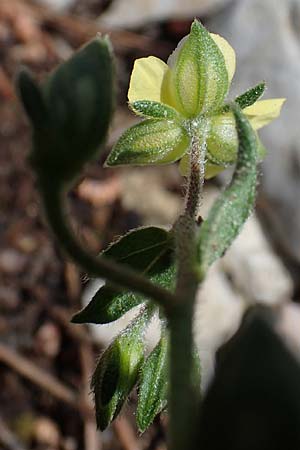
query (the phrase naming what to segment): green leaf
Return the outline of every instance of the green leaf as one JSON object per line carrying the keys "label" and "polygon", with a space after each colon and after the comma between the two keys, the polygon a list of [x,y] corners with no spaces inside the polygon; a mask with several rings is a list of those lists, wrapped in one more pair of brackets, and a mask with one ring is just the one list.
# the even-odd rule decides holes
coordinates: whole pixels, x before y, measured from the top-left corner
{"label": "green leaf", "polygon": [[[29,78],[22,75],[19,79],[19,89],[26,109],[33,122],[34,127],[33,140],[34,145],[31,157],[31,162],[41,178],[65,182],[70,181],[80,173],[84,164],[97,156],[99,147],[104,143],[112,116],[114,101],[114,69],[110,44],[107,38],[96,38],[76,52],[68,61],[59,66],[42,85],[40,89],[36,88]],[[39,113],[43,116],[43,126],[37,126]],[[33,100],[29,102],[29,97],[33,94]],[[38,95],[40,91],[42,98]],[[45,115],[42,108],[46,110]]]}
{"label": "green leaf", "polygon": [[18,93],[22,102],[24,108],[29,118],[34,126],[39,129],[43,127],[47,119],[47,112],[45,103],[40,89],[32,75],[27,69],[22,69],[18,75],[16,84],[17,84]]}
{"label": "green leaf", "polygon": [[244,223],[252,211],[255,201],[257,173],[257,140],[256,135],[249,122],[238,106],[234,105],[232,109],[236,120],[239,144],[238,158],[236,168],[230,185],[216,201],[210,211],[207,219],[202,225],[200,229],[198,248],[198,260],[200,277],[203,277],[210,265],[224,253],[239,233]]}
{"label": "green leaf", "polygon": [[[165,288],[169,289],[173,288],[175,277],[175,268],[172,249],[173,245],[172,237],[170,233],[163,229],[155,227],[147,227],[133,230],[109,246],[103,253],[104,256],[114,259],[117,262],[122,263],[148,276],[152,282],[160,285]],[[72,318],[72,323],[97,323],[99,324],[108,323],[118,319],[128,311],[146,300],[143,296],[127,291],[118,291],[108,284],[105,284],[94,296],[90,303],[81,311]]]}
{"label": "green leaf", "polygon": [[171,67],[171,76],[170,81],[172,93],[179,110],[185,116],[190,118],[195,117],[200,114],[215,110],[222,105],[228,90],[229,85],[228,74],[223,54],[208,31],[201,25],[199,21],[195,20],[192,25],[190,33],[187,38],[180,43],[168,62]]}
{"label": "green leaf", "polygon": [[98,363],[92,378],[91,387],[95,401],[97,427],[103,430],[117,417],[127,397],[130,393],[136,382],[139,371],[144,359],[144,349],[143,336],[145,328],[152,315],[152,310],[146,310],[135,319],[113,342],[105,351],[102,355]]}
{"label": "green leaf", "polygon": [[143,433],[151,424],[157,415],[166,407],[167,401],[168,371],[168,337],[164,334],[157,345],[142,366],[140,374],[139,391],[137,413],[136,417],[139,431]]}
{"label": "green leaf", "polygon": [[127,164],[136,165],[164,164],[173,162],[181,158],[189,146],[189,138],[185,129],[175,122],[170,120],[148,119],[126,130],[112,150],[106,161],[106,166],[129,165]]}
{"label": "green leaf", "polygon": [[139,100],[129,104],[129,106],[136,114],[141,115],[146,117],[155,118],[174,120],[179,120],[180,116],[177,111],[173,108],[165,104],[159,102],[146,100]]}
{"label": "green leaf", "polygon": [[235,103],[239,105],[241,109],[243,109],[254,104],[264,93],[266,88],[266,84],[267,83],[264,82],[260,83],[254,87],[248,90],[243,94],[239,96],[235,99]]}

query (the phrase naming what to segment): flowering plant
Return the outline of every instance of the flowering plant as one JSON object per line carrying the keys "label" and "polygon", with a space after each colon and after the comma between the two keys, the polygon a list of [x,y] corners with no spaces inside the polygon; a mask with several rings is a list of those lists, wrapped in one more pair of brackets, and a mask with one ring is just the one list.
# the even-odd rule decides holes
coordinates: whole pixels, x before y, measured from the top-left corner
{"label": "flowering plant", "polygon": [[[99,359],[92,381],[98,427],[103,430],[116,418],[135,384],[139,385],[137,420],[139,431],[144,432],[158,413],[167,407],[169,415],[169,448],[173,450],[198,449],[198,425],[206,419],[200,415],[201,407],[199,359],[194,345],[192,329],[196,292],[213,262],[223,255],[237,235],[254,207],[257,181],[257,165],[265,153],[256,131],[278,117],[284,99],[259,101],[266,84],[261,83],[229,103],[225,101],[235,69],[235,52],[222,37],[210,33],[195,19],[188,36],[183,39],[166,64],[153,56],[136,60],[132,74],[128,95],[130,109],[146,119],[124,132],[106,160],[106,166],[164,164],[180,160],[181,170],[188,178],[184,210],[170,231],[153,226],[132,230],[114,242],[97,257],[90,255],[72,232],[65,213],[64,201],[70,185],[80,174],[85,163],[96,157],[108,131],[114,104],[114,68],[111,48],[107,38],[96,38],[53,72],[43,85],[39,87],[28,72],[21,72],[18,82],[20,97],[33,126],[33,144],[30,160],[36,174],[47,219],[61,246],[88,275],[104,278],[107,282],[94,296],[90,303],[71,320],[75,323],[110,323],[138,305],[142,306],[136,317],[124,331],[119,334]],[[199,208],[205,177],[211,177],[233,163],[235,167],[231,182],[217,200],[204,221],[199,221]],[[156,347],[146,357],[144,338],[145,330],[156,312],[161,320],[161,337]]]}

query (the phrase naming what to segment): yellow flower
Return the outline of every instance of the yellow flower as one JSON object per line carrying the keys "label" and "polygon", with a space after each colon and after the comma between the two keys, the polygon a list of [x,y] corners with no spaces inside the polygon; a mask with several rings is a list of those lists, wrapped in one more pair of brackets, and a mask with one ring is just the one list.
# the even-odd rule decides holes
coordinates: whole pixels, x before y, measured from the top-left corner
{"label": "yellow flower", "polygon": [[[190,135],[189,131],[191,123],[204,116],[208,126],[206,177],[211,177],[235,162],[237,156],[238,140],[233,115],[225,104],[225,99],[235,72],[236,58],[234,50],[225,39],[218,35],[209,33],[198,21],[194,21],[189,35],[183,38],[166,63],[154,56],[137,59],[132,72],[128,94],[129,106],[137,114],[143,116],[146,120],[125,132],[107,160],[108,165],[129,164],[160,164],[175,161],[182,158],[180,166],[184,175],[188,166]],[[284,99],[258,100],[264,91],[265,85],[261,84],[236,99],[249,119],[254,129],[258,130],[279,116]],[[260,159],[264,154],[264,149],[258,138],[258,151]],[[164,126],[168,121],[168,128]]]}

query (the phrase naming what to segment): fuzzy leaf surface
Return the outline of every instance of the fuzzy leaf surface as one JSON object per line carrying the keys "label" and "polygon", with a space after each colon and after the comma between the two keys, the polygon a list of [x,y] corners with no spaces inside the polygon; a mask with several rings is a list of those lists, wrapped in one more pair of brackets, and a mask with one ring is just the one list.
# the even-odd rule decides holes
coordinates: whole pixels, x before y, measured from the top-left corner
{"label": "fuzzy leaf surface", "polygon": [[260,83],[254,87],[249,89],[243,94],[239,96],[235,99],[235,102],[239,105],[241,109],[243,109],[254,104],[264,93],[266,88],[266,84],[267,83],[264,82]]}
{"label": "fuzzy leaf surface", "polygon": [[157,414],[159,414],[165,407],[167,403],[168,366],[168,339],[166,335],[163,335],[159,342],[142,366],[140,377],[138,402],[137,413],[136,417],[139,430],[143,432],[151,425]]}
{"label": "fuzzy leaf surface", "polygon": [[[165,288],[170,289],[173,287],[175,276],[175,267],[173,259],[172,240],[171,234],[162,228],[154,227],[146,227],[131,231],[109,246],[102,254],[105,256],[145,274],[151,281],[160,285]],[[106,284],[100,288],[86,307],[72,318],[72,323],[95,323],[99,324],[108,323],[118,319],[128,311],[146,300],[143,296],[127,291],[118,291],[109,284]]]}
{"label": "fuzzy leaf surface", "polygon": [[92,378],[91,388],[94,395],[96,414],[97,427],[103,430],[117,417],[126,399],[136,382],[139,371],[144,359],[144,349],[143,336],[144,330],[152,314],[144,310],[144,313],[137,317],[112,343],[105,351],[102,355],[99,360]]}
{"label": "fuzzy leaf surface", "polygon": [[159,102],[146,100],[139,100],[129,104],[130,107],[136,114],[151,118],[157,118],[173,120],[180,118],[180,116],[177,111],[173,108],[169,106]]}
{"label": "fuzzy leaf surface", "polygon": [[238,106],[234,105],[232,108],[236,121],[239,144],[238,156],[236,168],[231,183],[216,201],[210,211],[207,219],[200,228],[198,246],[198,253],[199,271],[202,277],[213,262],[223,255],[228,248],[239,233],[243,225],[252,211],[255,203],[257,175],[257,140],[256,135],[249,122]]}

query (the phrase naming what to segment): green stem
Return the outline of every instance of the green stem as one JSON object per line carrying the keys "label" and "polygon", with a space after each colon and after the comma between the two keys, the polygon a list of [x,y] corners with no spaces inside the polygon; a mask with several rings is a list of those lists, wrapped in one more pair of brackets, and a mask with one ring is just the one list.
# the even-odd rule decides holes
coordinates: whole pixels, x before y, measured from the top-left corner
{"label": "green stem", "polygon": [[191,449],[191,446],[194,441],[197,422],[200,397],[200,386],[196,387],[194,382],[195,362],[193,352],[194,347],[193,330],[194,299],[197,291],[197,282],[190,286],[189,292],[190,298],[185,298],[186,303],[175,307],[168,317],[168,321],[170,332],[170,382],[169,409],[170,415],[169,441],[169,450],[180,450]]}
{"label": "green stem", "polygon": [[201,139],[197,133],[193,133],[190,160],[190,175],[186,197],[186,205],[184,215],[180,216],[174,228],[175,230],[178,267],[176,293],[181,303],[173,307],[168,316],[168,323],[170,331],[170,385],[169,400],[170,422],[169,436],[170,442],[169,450],[187,450],[192,448],[197,428],[198,415],[200,404],[200,386],[196,386],[194,381],[195,367],[195,361],[193,355],[194,346],[193,335],[193,320],[195,301],[199,280],[196,268],[196,242],[197,218],[203,190],[206,147],[206,129],[204,129]]}
{"label": "green stem", "polygon": [[160,287],[150,282],[143,276],[134,271],[107,258],[101,257],[95,257],[91,255],[82,247],[73,233],[67,220],[66,209],[64,203],[65,194],[58,189],[48,185],[46,186],[42,184],[40,189],[45,210],[48,222],[54,233],[59,241],[60,245],[69,256],[90,276],[101,277],[109,281],[118,288],[125,288],[143,295],[156,301],[159,305],[163,307],[167,314],[173,303],[176,303],[176,296],[167,290]]}

